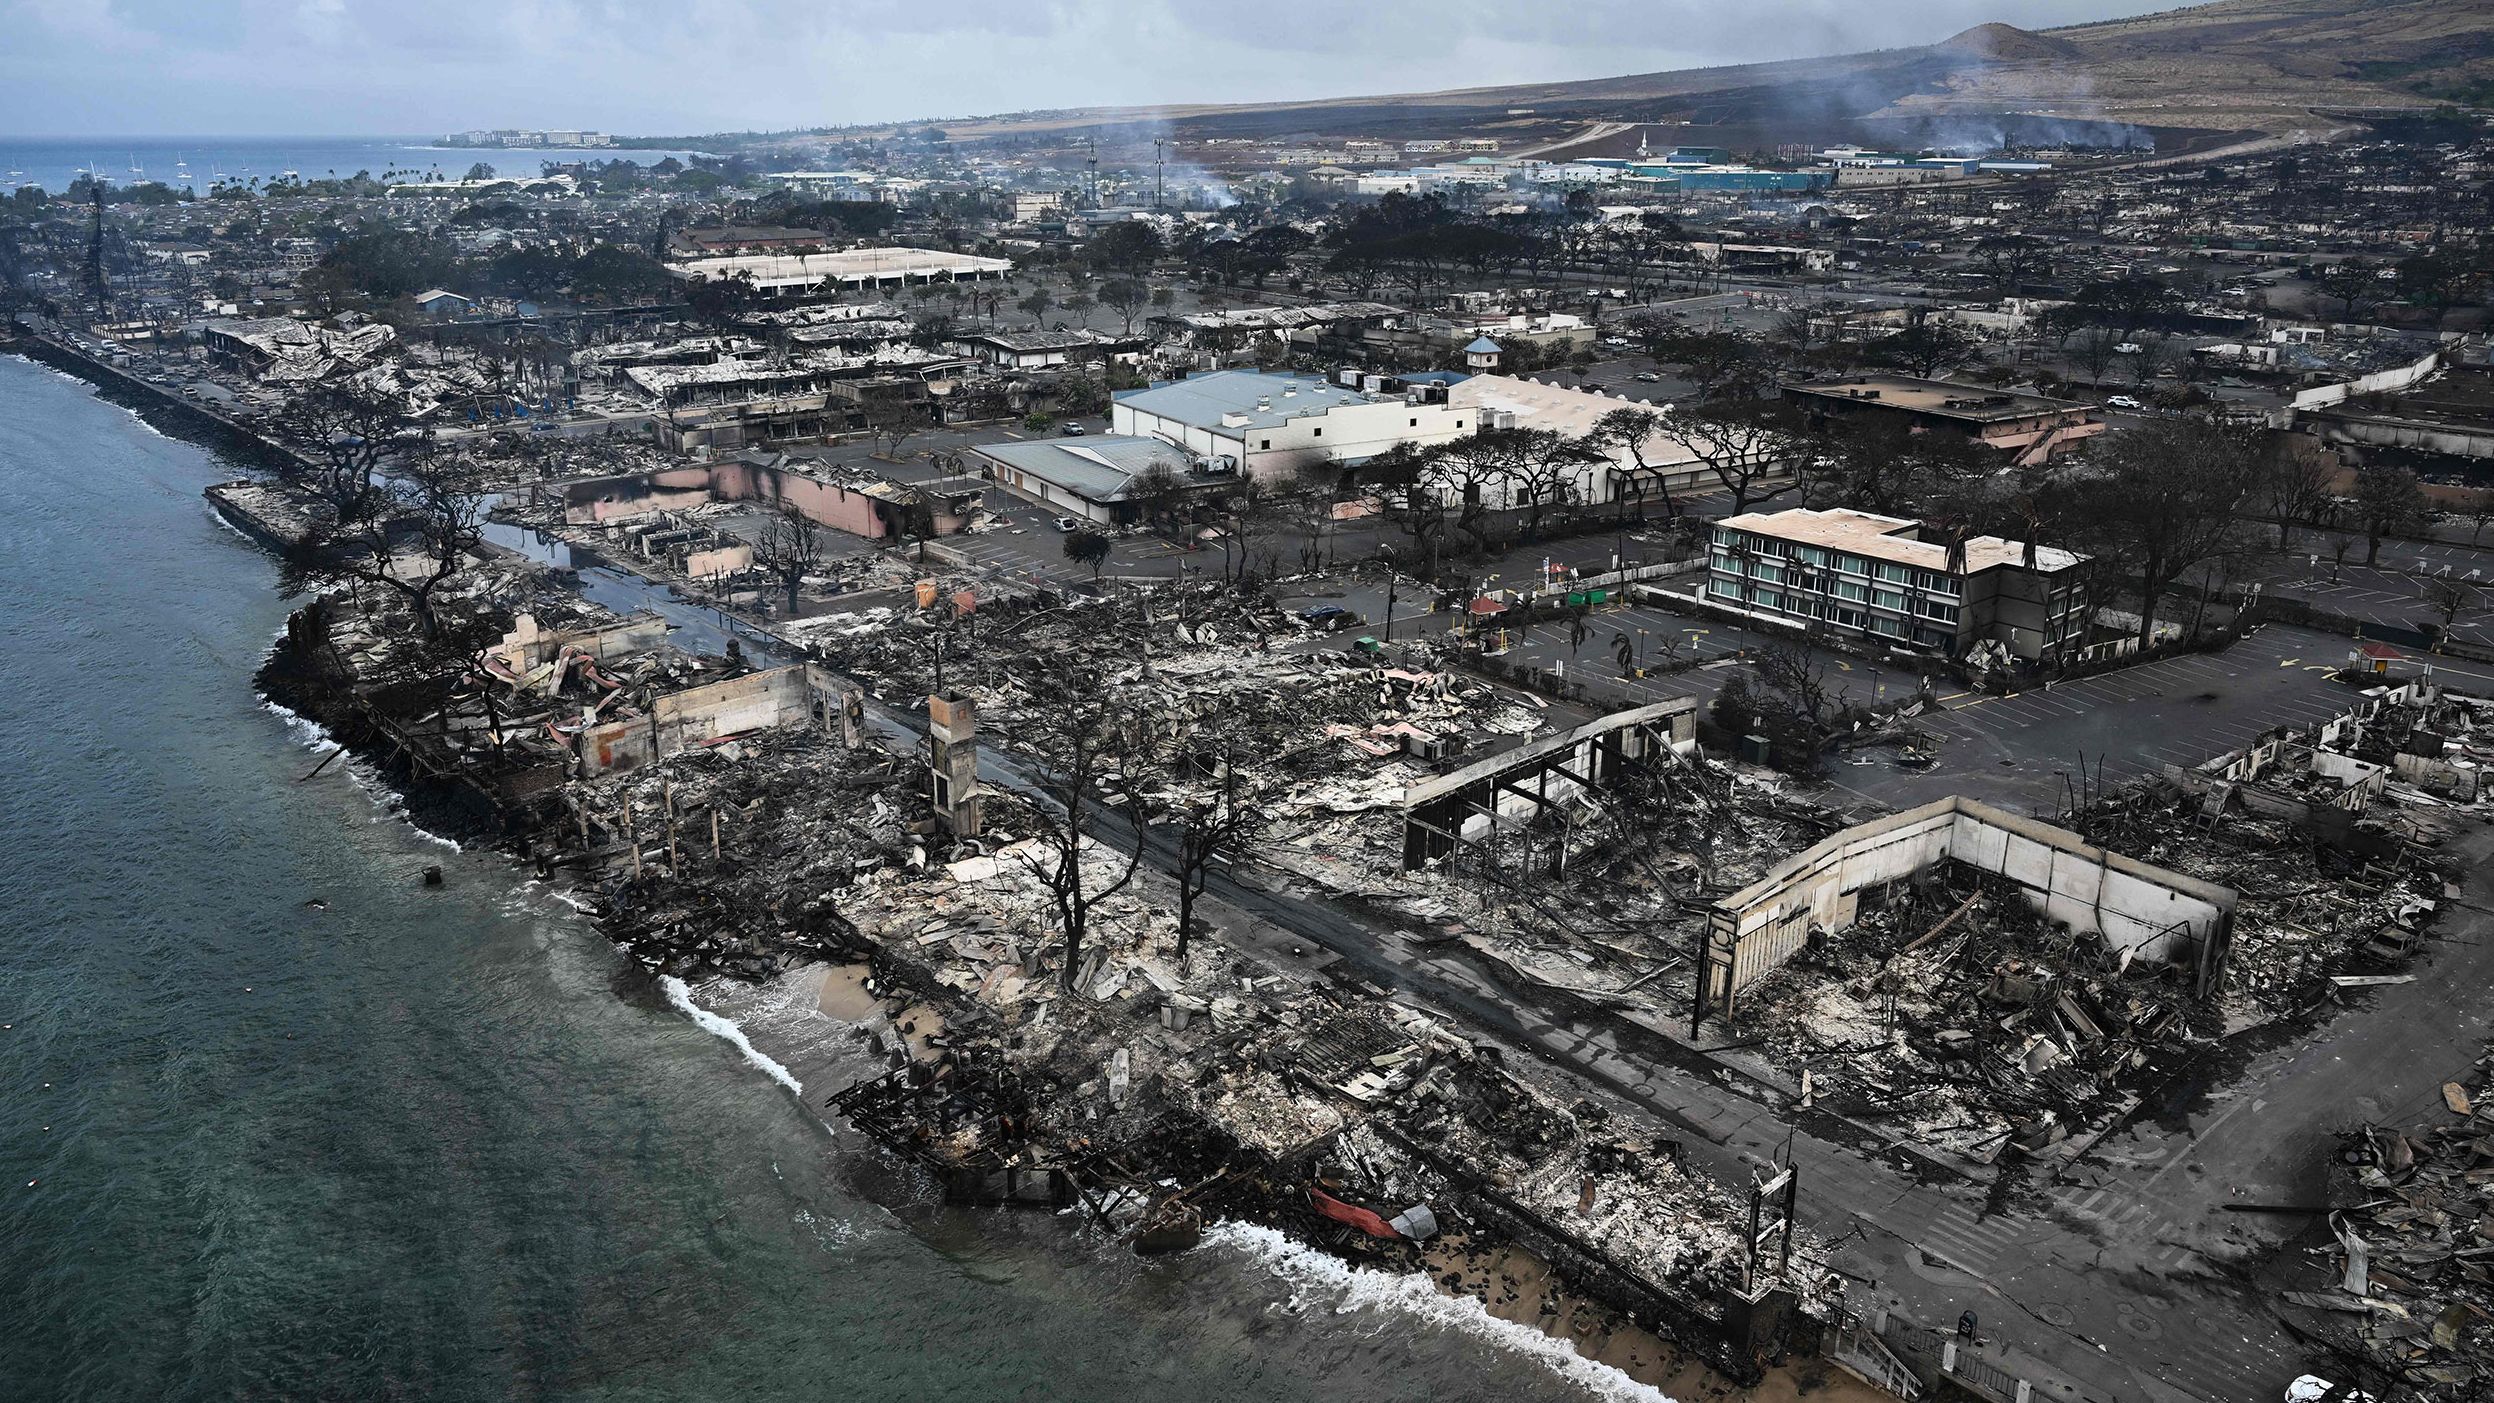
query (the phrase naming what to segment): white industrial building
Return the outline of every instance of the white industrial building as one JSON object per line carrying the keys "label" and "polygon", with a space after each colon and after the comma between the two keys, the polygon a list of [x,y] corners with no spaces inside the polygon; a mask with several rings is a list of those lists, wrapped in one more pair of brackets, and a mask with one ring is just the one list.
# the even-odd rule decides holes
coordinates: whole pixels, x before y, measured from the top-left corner
{"label": "white industrial building", "polygon": [[[1447,394],[1450,406],[1472,409],[1474,421],[1487,428],[1532,428],[1552,430],[1581,440],[1607,415],[1623,408],[1661,411],[1662,407],[1584,389],[1495,374],[1480,374],[1456,383]],[[1592,505],[1626,498],[1649,501],[1722,485],[1689,443],[1712,447],[1701,438],[1688,441],[1658,432],[1636,445],[1605,444],[1606,461],[1586,463],[1573,500]],[[1767,484],[1788,480],[1789,473],[1780,468],[1759,479]]]}
{"label": "white industrial building", "polygon": [[878,247],[826,253],[786,253],[721,256],[674,261],[664,265],[670,276],[689,283],[744,276],[760,291],[777,295],[792,295],[814,290],[833,292],[927,283],[1002,279],[1010,274],[1014,265],[1007,259],[906,247]]}
{"label": "white industrial building", "polygon": [[1240,471],[1264,478],[1282,477],[1314,462],[1360,462],[1404,442],[1427,445],[1449,441],[1470,432],[1478,421],[1476,410],[1433,401],[1425,390],[1394,394],[1334,385],[1315,377],[1233,369],[1117,394],[1111,406],[1112,433],[1163,439],[1207,460],[1229,459]]}

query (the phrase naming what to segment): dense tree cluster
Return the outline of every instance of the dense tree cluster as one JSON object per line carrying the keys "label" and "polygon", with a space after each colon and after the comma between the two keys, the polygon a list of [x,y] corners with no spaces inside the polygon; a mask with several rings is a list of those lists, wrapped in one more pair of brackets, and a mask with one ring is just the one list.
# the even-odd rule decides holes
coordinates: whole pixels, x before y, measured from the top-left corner
{"label": "dense tree cluster", "polygon": [[468,258],[443,239],[374,222],[339,240],[300,281],[305,293],[331,304],[385,304],[437,288],[478,296],[496,294],[531,299],[563,294],[584,302],[614,303],[646,300],[667,295],[670,280],[656,260],[630,245],[596,242],[511,247],[486,258]]}

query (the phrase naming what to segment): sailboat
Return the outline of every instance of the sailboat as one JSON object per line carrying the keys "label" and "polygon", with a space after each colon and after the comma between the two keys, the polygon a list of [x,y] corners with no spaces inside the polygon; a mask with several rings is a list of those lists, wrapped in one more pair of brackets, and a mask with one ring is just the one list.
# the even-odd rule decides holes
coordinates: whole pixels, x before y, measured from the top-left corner
{"label": "sailboat", "polygon": [[185,161],[178,152],[175,167],[176,172],[175,179],[180,182],[192,182],[194,178]]}

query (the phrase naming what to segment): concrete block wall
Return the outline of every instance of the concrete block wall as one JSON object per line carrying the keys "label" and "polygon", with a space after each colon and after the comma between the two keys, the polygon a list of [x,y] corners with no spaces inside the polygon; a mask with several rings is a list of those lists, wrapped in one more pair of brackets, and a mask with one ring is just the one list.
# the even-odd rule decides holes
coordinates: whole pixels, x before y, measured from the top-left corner
{"label": "concrete block wall", "polygon": [[2447,758],[2400,753],[2392,757],[2397,773],[2403,778],[2431,792],[2446,795],[2460,802],[2475,802],[2480,790],[2481,771],[2473,766],[2456,764]]}
{"label": "concrete block wall", "polygon": [[1949,857],[2016,882],[2046,918],[2101,936],[2108,948],[2158,960],[2173,958],[2188,944],[2229,920],[2236,898],[2232,891],[2089,845],[2071,831],[1963,800],[1952,830]]}
{"label": "concrete block wall", "polygon": [[2013,881],[2045,917],[2102,937],[2108,948],[2148,959],[2171,959],[2205,941],[2228,939],[2235,892],[2092,846],[2073,832],[1958,796],[1846,829],[1779,864],[1762,879],[1716,904],[1709,931],[1708,1002],[1717,1008],[1785,963],[1802,947],[1813,927],[1837,933],[1854,923],[1861,890],[1909,878],[1949,860]]}
{"label": "concrete block wall", "polygon": [[[565,521],[574,524],[603,524],[664,511],[686,511],[716,500],[786,503],[817,524],[875,541],[888,537],[883,499],[857,488],[785,470],[732,460],[708,464],[693,464],[646,473],[583,480],[561,487]],[[968,524],[965,519],[938,510],[933,517],[936,534],[951,534]]]}
{"label": "concrete block wall", "polygon": [[707,550],[688,553],[683,563],[684,575],[693,580],[711,579],[739,574],[752,568],[754,559],[753,549],[749,544],[737,543]]}
{"label": "concrete block wall", "polygon": [[592,629],[540,631],[533,614],[522,613],[491,653],[516,671],[527,672],[557,657],[565,647],[577,647],[599,661],[647,652],[667,641],[666,620],[654,614],[638,615]]}
{"label": "concrete block wall", "polygon": [[580,738],[581,767],[587,773],[632,769],[722,737],[783,725],[808,724],[837,725],[840,686],[822,669],[803,664],[762,671],[658,697],[650,715],[622,717],[589,728]]}

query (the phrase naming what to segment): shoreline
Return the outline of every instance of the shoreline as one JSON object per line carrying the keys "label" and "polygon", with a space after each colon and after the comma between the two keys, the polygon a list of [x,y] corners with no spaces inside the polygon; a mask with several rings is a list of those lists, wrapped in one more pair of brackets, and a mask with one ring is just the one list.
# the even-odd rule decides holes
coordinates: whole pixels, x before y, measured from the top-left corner
{"label": "shoreline", "polygon": [[[1556,1342],[1570,1357],[1613,1372],[1604,1382],[1651,1391],[1667,1384],[1687,1391],[1727,1392],[1732,1383],[1688,1352],[1634,1326],[1617,1309],[1559,1289],[1553,1266],[1518,1247],[1506,1246],[1487,1258],[1467,1246],[1467,1258],[1441,1257],[1399,1273],[1366,1257],[1327,1250],[1278,1214],[1236,1218],[1316,1259],[1399,1286],[1365,1293],[1381,1299],[1417,1286],[1437,1301],[1474,1303],[1484,1317]],[[290,657],[305,644],[296,627],[319,610],[318,601],[295,614],[253,680],[255,689],[290,726],[308,727],[371,768],[380,786],[399,801],[400,815],[427,837],[463,849],[482,841],[500,851],[522,876],[532,855],[525,829],[496,834],[475,803],[475,787],[418,772],[405,752],[340,710],[340,696],[326,691]],[[753,1035],[689,980],[647,972],[651,996],[737,1048],[747,1061],[803,1098],[802,1081],[785,1058],[797,1055],[770,1030]],[[173,409],[178,435],[220,450],[239,437],[260,460],[283,450],[234,425],[156,390],[133,413],[159,406]],[[936,1012],[930,998],[869,997],[874,1011],[865,1023],[820,1016],[851,1040]],[[39,340],[59,358],[34,354],[31,359],[104,390],[146,383]],[[1827,1367],[1812,1360],[1807,1383],[1787,1365],[1745,1394],[1765,1400],[1824,1390]],[[259,513],[238,509],[213,489],[208,495],[221,519],[266,548],[284,544]],[[540,857],[538,871],[564,903],[589,915],[602,938],[631,954],[599,902],[568,896]],[[808,1105],[807,1113],[830,1130],[834,1112]],[[1779,1375],[1794,1385],[1791,1393],[1777,1390]],[[923,1033],[912,1051],[928,1051]],[[1494,1269],[1469,1272],[1486,1259]],[[742,985],[765,989],[775,980]]]}

